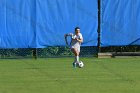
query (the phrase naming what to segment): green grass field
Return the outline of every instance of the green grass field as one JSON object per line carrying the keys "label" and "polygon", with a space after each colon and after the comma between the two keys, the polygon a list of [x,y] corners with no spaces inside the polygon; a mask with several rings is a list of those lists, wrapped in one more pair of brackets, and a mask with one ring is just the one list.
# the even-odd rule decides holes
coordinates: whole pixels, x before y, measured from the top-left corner
{"label": "green grass field", "polygon": [[73,68],[72,65],[73,58],[50,58],[48,59],[40,59],[36,60],[32,59],[0,59],[0,93],[140,93],[140,58],[117,58],[108,59],[86,58],[81,58],[85,65],[84,68]]}

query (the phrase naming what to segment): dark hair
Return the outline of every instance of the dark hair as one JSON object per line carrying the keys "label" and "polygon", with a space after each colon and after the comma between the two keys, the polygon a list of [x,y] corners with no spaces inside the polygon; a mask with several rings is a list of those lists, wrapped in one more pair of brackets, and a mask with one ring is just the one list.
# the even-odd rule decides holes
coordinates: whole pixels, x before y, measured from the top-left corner
{"label": "dark hair", "polygon": [[79,29],[81,28],[77,27],[76,26],[75,31],[78,29]]}

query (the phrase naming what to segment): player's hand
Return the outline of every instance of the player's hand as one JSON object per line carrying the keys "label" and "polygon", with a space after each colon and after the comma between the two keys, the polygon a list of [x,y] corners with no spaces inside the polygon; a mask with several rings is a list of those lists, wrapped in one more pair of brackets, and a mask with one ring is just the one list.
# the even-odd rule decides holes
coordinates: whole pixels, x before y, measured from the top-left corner
{"label": "player's hand", "polygon": [[79,41],[78,37],[77,39],[76,37],[75,40]]}
{"label": "player's hand", "polygon": [[75,39],[79,42],[82,42],[80,38]]}

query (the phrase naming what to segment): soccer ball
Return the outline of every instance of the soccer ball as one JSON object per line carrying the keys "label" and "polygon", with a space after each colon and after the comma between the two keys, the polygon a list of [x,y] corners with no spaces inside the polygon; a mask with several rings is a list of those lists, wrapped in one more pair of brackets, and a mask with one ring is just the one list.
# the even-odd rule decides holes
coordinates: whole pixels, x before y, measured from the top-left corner
{"label": "soccer ball", "polygon": [[78,64],[79,68],[85,67],[84,66],[84,64],[81,60]]}

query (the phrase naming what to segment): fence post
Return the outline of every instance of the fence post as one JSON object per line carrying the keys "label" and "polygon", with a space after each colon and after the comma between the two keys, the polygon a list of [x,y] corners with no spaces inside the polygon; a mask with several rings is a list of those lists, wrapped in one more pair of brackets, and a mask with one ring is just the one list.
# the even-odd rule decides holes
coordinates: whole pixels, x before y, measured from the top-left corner
{"label": "fence post", "polygon": [[37,48],[33,48],[33,56],[36,60],[37,58]]}
{"label": "fence post", "polygon": [[101,0],[98,0],[98,31],[97,29],[98,35],[98,46],[97,44],[98,48],[98,53],[102,52],[101,51],[101,49],[100,42],[101,44],[100,37],[100,32],[101,32],[100,28],[100,24],[101,20],[100,22],[101,18],[100,19],[101,11]]}

